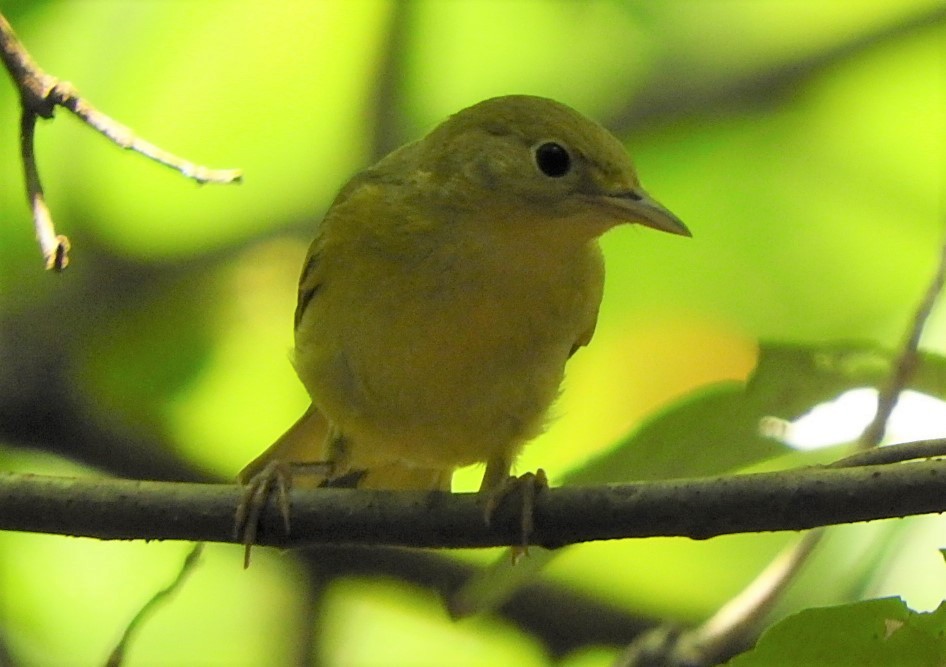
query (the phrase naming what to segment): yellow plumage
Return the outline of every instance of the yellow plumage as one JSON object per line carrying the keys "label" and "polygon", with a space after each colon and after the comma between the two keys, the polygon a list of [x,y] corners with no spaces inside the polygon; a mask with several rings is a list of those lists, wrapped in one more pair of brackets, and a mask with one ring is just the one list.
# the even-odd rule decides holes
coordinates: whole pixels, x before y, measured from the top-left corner
{"label": "yellow plumage", "polygon": [[501,486],[520,447],[541,430],[548,409],[557,396],[568,357],[592,338],[603,288],[604,266],[596,238],[618,223],[637,223],[679,234],[689,234],[681,222],[644,193],[622,144],[603,128],[561,104],[543,98],[514,96],[490,99],[453,115],[421,141],[400,148],[345,185],[319,225],[303,266],[296,316],[294,365],[312,400],[312,407],[282,438],[240,474],[246,481],[271,461],[329,461],[327,480],[345,479],[367,488],[447,489],[455,467],[486,461],[483,491]]}

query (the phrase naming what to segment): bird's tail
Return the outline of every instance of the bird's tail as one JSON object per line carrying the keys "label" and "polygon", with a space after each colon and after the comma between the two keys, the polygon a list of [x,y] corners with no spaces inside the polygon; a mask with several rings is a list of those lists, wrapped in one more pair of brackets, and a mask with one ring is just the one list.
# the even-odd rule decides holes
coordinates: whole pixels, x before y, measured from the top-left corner
{"label": "bird's tail", "polygon": [[313,474],[307,474],[305,464],[329,463],[324,448],[329,426],[326,417],[311,404],[304,414],[266,450],[246,466],[237,476],[243,484],[251,479],[271,462],[276,460],[291,464],[303,464],[293,475],[293,486],[301,488],[325,487],[340,488],[358,488],[380,490],[450,490],[453,468],[441,469],[421,468],[401,462],[389,462],[368,468],[352,470],[332,480],[319,472],[319,466],[312,465]]}
{"label": "bird's tail", "polygon": [[[324,461],[323,447],[328,429],[328,423],[324,416],[311,404],[304,414],[268,448],[243,468],[238,475],[239,481],[245,484],[268,465],[271,461],[280,461],[288,463],[313,463]],[[301,478],[311,476],[305,475],[298,480],[303,487],[321,486],[325,477],[313,475],[311,480]]]}

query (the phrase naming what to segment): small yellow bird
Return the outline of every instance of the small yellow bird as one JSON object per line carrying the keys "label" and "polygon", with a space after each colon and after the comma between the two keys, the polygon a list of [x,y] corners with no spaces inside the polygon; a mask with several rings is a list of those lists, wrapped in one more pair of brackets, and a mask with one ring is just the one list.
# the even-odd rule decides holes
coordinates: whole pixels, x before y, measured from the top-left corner
{"label": "small yellow bird", "polygon": [[[286,463],[322,462],[320,484],[379,489],[449,489],[454,469],[485,461],[481,493],[503,495],[513,462],[523,445],[542,430],[547,411],[558,394],[568,358],[592,339],[603,289],[604,267],[597,237],[620,223],[635,223],[688,237],[686,225],[643,191],[625,148],[607,129],[551,99],[518,95],[489,99],[456,113],[419,141],[396,150],[345,184],[319,225],[303,265],[296,308],[294,366],[313,404],[279,440],[239,474],[259,507]],[[253,542],[258,514],[243,503],[237,521],[248,546]]]}

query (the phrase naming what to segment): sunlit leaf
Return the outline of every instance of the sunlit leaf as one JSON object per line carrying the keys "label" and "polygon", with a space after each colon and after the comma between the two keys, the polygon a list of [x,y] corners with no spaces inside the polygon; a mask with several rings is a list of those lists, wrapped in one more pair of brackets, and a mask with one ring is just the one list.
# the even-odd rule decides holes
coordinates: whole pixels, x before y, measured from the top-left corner
{"label": "sunlit leaf", "polygon": [[755,649],[730,661],[731,667],[771,667],[805,665],[823,665],[861,667],[896,665],[907,667],[925,667],[941,664],[946,657],[946,605],[931,613],[914,613],[899,598],[886,598],[830,608],[807,609],[779,623],[764,633]]}

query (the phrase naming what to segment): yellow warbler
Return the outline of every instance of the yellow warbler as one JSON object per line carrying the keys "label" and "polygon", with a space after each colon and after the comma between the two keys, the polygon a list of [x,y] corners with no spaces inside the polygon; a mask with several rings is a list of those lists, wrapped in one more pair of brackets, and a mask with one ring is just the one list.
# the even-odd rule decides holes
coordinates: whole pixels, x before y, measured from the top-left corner
{"label": "yellow warbler", "polygon": [[397,149],[343,187],[318,227],[302,268],[296,309],[294,365],[311,398],[312,406],[281,438],[241,473],[241,480],[267,494],[274,462],[325,461],[323,483],[381,489],[448,489],[455,468],[481,461],[487,464],[480,491],[489,494],[506,485],[512,463],[525,442],[542,430],[546,412],[557,395],[568,357],[591,340],[602,295],[604,270],[597,237],[619,223],[636,223],[675,234],[690,235],[683,223],[644,191],[622,144],[607,130],[568,107],[546,98],[519,95],[490,99],[456,113],[421,140]]}

